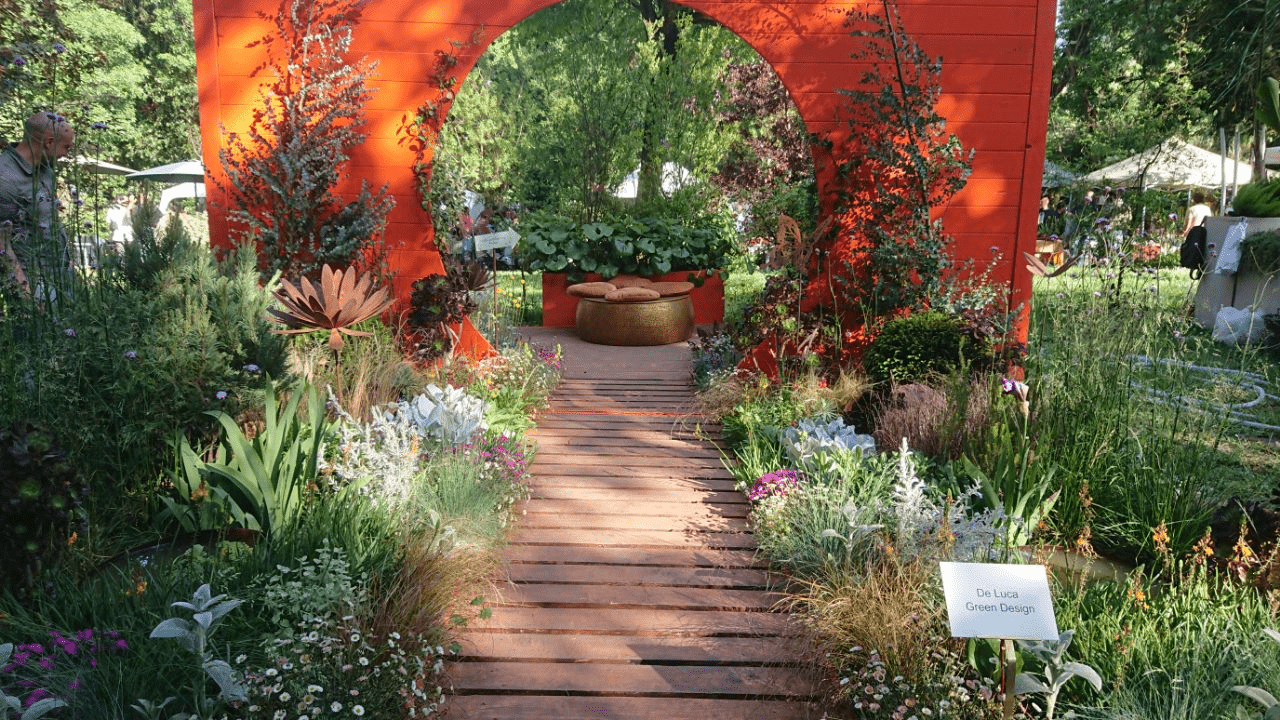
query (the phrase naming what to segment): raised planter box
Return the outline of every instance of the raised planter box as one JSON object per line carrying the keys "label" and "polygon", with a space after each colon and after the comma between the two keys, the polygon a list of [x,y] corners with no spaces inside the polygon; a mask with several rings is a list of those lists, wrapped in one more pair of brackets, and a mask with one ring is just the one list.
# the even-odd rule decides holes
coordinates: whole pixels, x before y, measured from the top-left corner
{"label": "raised planter box", "polygon": [[[1205,223],[1208,237],[1207,242],[1213,246],[1208,265],[1196,291],[1194,307],[1196,321],[1205,328],[1212,328],[1218,311],[1223,307],[1245,308],[1252,307],[1264,313],[1273,313],[1280,309],[1280,277],[1263,275],[1250,269],[1234,274],[1220,274],[1215,272],[1216,257],[1213,253],[1221,250],[1229,229],[1242,219],[1237,217],[1210,217]],[[1247,236],[1261,232],[1280,229],[1280,218],[1247,218]]]}
{"label": "raised planter box", "polygon": [[[699,324],[710,324],[724,320],[724,291],[723,280],[718,272],[701,272],[677,271],[651,278],[655,281],[690,281],[691,274],[705,279],[702,284],[695,287],[689,296],[694,310],[694,323]],[[566,273],[542,273],[543,327],[571,327],[575,325],[578,298],[567,294],[569,284]],[[595,274],[587,274],[583,282],[603,281],[602,277]]]}

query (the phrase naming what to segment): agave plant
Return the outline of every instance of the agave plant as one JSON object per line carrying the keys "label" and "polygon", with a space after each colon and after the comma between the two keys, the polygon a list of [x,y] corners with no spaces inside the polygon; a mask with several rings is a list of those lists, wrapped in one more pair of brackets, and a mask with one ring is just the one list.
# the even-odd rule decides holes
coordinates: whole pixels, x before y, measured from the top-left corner
{"label": "agave plant", "polygon": [[273,293],[284,309],[269,309],[272,319],[285,325],[288,329],[276,331],[282,334],[295,334],[329,330],[329,348],[336,352],[345,345],[341,335],[367,336],[371,333],[350,329],[353,325],[379,314],[392,303],[385,288],[374,290],[372,277],[367,274],[357,278],[358,273],[354,269],[334,270],[327,264],[323,267],[319,286],[302,277],[296,287],[287,281],[281,281],[281,289]]}

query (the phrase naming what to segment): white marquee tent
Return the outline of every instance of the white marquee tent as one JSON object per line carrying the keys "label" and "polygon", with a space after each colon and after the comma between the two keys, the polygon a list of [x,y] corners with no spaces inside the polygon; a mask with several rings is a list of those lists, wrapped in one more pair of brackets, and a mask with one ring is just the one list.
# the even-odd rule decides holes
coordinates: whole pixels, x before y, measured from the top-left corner
{"label": "white marquee tent", "polygon": [[1140,153],[1082,176],[1082,181],[1096,185],[1109,185],[1180,190],[1192,188],[1215,188],[1225,185],[1249,183],[1252,175],[1251,166],[1225,158],[1218,154],[1187,143],[1177,138],[1171,138]]}

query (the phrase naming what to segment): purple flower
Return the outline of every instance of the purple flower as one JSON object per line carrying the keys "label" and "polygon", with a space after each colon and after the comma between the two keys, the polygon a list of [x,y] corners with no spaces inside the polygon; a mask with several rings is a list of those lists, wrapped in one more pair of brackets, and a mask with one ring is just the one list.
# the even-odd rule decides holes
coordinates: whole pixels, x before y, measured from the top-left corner
{"label": "purple flower", "polygon": [[102,121],[98,121],[91,124],[91,128],[95,130],[104,130],[108,128],[108,124]]}
{"label": "purple flower", "polygon": [[65,46],[60,43],[54,43],[53,48],[54,52],[60,54],[65,52]]}
{"label": "purple flower", "polygon": [[748,497],[753,501],[759,501],[771,496],[784,496],[801,487],[801,476],[794,470],[779,470],[759,477],[748,492]]}
{"label": "purple flower", "polygon": [[1013,396],[1025,405],[1027,401],[1029,390],[1029,386],[1022,382],[1009,378],[1003,378],[1001,382],[1002,393]]}
{"label": "purple flower", "polygon": [[133,350],[129,350],[124,353],[124,358],[128,360],[136,360],[138,357],[138,353]]}
{"label": "purple flower", "polygon": [[228,393],[224,390],[220,390],[215,393],[216,399],[220,401],[227,399]]}
{"label": "purple flower", "polygon": [[259,366],[252,363],[250,363],[243,366],[243,370],[248,373],[253,374],[257,374],[261,371]]}
{"label": "purple flower", "polygon": [[19,55],[15,56],[12,62],[15,66],[24,66],[26,63],[25,58]]}
{"label": "purple flower", "polygon": [[76,338],[76,331],[72,328],[66,328],[63,332],[66,337],[71,338]]}

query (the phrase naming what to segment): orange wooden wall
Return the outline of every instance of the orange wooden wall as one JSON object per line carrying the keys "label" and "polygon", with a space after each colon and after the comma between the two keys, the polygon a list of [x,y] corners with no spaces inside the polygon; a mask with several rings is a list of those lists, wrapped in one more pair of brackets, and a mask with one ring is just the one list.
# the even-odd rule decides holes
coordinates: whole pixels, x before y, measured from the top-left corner
{"label": "orange wooden wall", "polygon": [[[971,179],[943,213],[947,231],[956,238],[958,255],[990,259],[992,246],[1002,248],[1003,258],[997,277],[1009,279],[1017,297],[1029,297],[1030,279],[1018,258],[1023,250],[1033,250],[1047,122],[1056,0],[897,0],[907,30],[929,54],[943,57],[941,113],[964,144],[976,150]],[[414,280],[441,269],[433,247],[431,221],[421,208],[412,168],[414,156],[402,143],[402,119],[440,92],[430,81],[436,52],[480,33],[481,43],[462,52],[458,71],[462,77],[495,37],[555,0],[370,0],[353,38],[353,54],[366,54],[381,64],[371,85],[379,90],[367,110],[369,139],[353,153],[348,182],[338,192],[354,195],[365,178],[375,187],[388,182],[397,204],[391,215],[387,238],[398,245],[392,256],[399,294],[404,295]],[[741,36],[775,67],[813,133],[836,129],[837,88],[850,87],[859,72],[850,59],[857,42],[841,27],[845,11],[861,3],[835,1],[682,0]],[[248,75],[264,58],[263,51],[245,46],[274,28],[257,13],[274,13],[279,0],[194,0],[203,157],[210,176],[210,217],[215,242],[227,236],[221,193],[213,185],[223,180],[217,152],[222,146],[222,130],[245,130],[262,80]]]}

